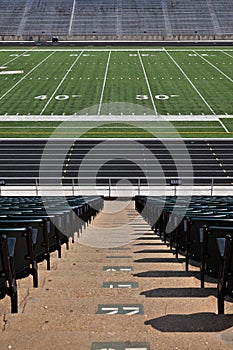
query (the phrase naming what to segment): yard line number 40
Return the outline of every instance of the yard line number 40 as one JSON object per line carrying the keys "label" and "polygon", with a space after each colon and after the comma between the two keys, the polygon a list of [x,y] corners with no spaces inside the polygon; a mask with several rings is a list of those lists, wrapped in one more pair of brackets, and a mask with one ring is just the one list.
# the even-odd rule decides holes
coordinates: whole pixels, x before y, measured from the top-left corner
{"label": "yard line number 40", "polygon": [[[68,100],[70,97],[69,95],[58,95],[54,97],[56,100]],[[42,101],[47,99],[49,97],[46,95],[38,95],[40,96],[35,96],[34,99],[40,100]],[[80,95],[72,95],[71,97],[73,98],[77,98],[82,96]]]}

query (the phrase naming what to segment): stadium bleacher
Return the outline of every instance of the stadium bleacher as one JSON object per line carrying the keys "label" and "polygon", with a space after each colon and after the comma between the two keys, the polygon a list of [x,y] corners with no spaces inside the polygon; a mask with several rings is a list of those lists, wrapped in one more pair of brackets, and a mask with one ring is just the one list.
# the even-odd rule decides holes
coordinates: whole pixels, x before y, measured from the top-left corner
{"label": "stadium bleacher", "polygon": [[157,197],[137,196],[135,200],[135,207],[161,239],[170,246],[171,253],[175,247],[174,253],[177,259],[180,252],[185,258],[185,267],[187,272],[189,263],[199,264],[200,268],[200,272],[201,288],[204,288],[205,277],[209,276],[218,280],[217,288],[218,292],[218,314],[224,313],[224,297],[227,295],[233,298],[233,289],[232,262],[233,250],[232,241],[233,233],[232,220],[233,214],[232,208],[233,202],[233,198],[228,196],[220,197],[205,197],[201,196],[193,197],[184,213],[184,209],[187,205],[187,198],[166,197]]}
{"label": "stadium bleacher", "polygon": [[15,1],[0,0],[0,32],[2,36],[44,36],[59,35],[66,39],[85,36],[109,36],[123,38],[128,36],[143,37],[165,37],[176,38],[181,35],[185,38],[202,36],[207,38],[217,36],[221,38],[228,37],[233,35],[233,26],[232,22],[233,12],[233,3],[225,0],[220,1],[212,0],[202,0],[194,2],[191,0],[174,1],[176,0],[158,0],[154,1],[148,0],[130,0],[126,1],[116,0],[107,1],[103,0],[93,0],[79,1],[71,0],[65,1],[29,1],[25,0]]}
{"label": "stadium bleacher", "polygon": [[[48,187],[57,182],[73,186],[73,195],[79,180],[77,174],[83,159],[98,144],[98,140],[78,140],[73,143],[68,166],[64,162],[63,176],[57,179],[56,166],[60,165],[59,152],[65,149],[69,141],[54,141],[49,156],[49,165],[40,172],[41,160],[47,140],[0,140],[0,263],[1,335],[0,348],[63,350],[67,344],[71,349],[90,350],[118,350],[187,349],[191,350],[220,348],[228,350],[228,344],[221,347],[225,329],[232,327],[232,317],[229,312],[233,298],[233,196],[194,196],[190,198],[183,196],[137,196],[128,205],[128,198],[122,198],[124,210],[116,204],[117,212],[112,212],[110,189],[106,206],[111,209],[103,214],[104,199],[98,195],[86,196],[2,196],[2,186],[14,185],[25,191],[24,185],[38,184],[41,173]],[[226,0],[66,0],[14,0],[10,1],[0,0],[0,41],[15,40],[53,40],[106,39],[127,39],[131,38],[148,39],[233,39],[233,4]],[[103,164],[95,178],[99,187],[126,179],[140,189],[140,184],[147,184],[147,169],[153,169],[149,175],[159,184],[161,173],[153,163],[156,157],[164,171],[162,178],[169,185],[179,184],[177,164],[159,139],[139,141],[146,171],[130,160],[138,151],[130,147],[126,139],[120,141],[117,147],[114,142],[108,144],[108,152],[115,148],[118,157],[107,160],[104,153],[93,157],[94,164],[84,172],[84,180],[90,182],[96,165]],[[185,141],[192,162],[195,184],[200,185],[212,183],[232,185],[233,167],[230,156],[233,149],[231,140],[224,141],[192,140]],[[217,314],[228,314],[223,318],[213,318],[213,313],[206,311],[204,297],[217,296]],[[79,238],[89,234],[91,244],[93,235],[97,241],[103,230],[106,246],[85,245]],[[188,172],[180,142],[172,140],[170,146],[180,158],[184,172]],[[68,260],[68,264],[60,269],[52,264],[53,257],[58,261]],[[44,263],[46,277],[40,278],[40,263]],[[146,147],[151,150],[152,159],[143,155]],[[185,282],[177,277],[191,277],[192,285]],[[13,315],[8,312],[9,296]],[[95,226],[91,224],[101,216],[101,220]],[[216,287],[214,294],[209,285],[213,283]],[[121,160],[128,151],[129,160]],[[111,247],[112,237],[118,246]],[[114,316],[121,313],[121,321]],[[223,174],[223,165],[229,173]],[[25,289],[21,294],[21,282]],[[158,288],[150,290],[154,283]],[[59,276],[57,284],[53,281]],[[131,206],[134,201],[136,210]]]}
{"label": "stadium bleacher", "polygon": [[[64,244],[69,248],[69,237],[74,242],[75,233],[78,237],[82,233],[82,228],[87,226],[103,207],[103,199],[97,196],[87,197],[78,197],[68,197],[65,201],[64,198],[54,197],[43,198],[37,197],[0,197],[0,270],[1,274],[0,285],[0,298],[4,298],[8,294],[11,298],[11,309],[13,313],[17,313],[18,309],[17,304],[17,280],[32,275],[33,279],[33,287],[38,288],[38,267],[37,263],[46,260],[47,264],[47,270],[50,270],[50,253],[58,250],[58,258],[61,258],[61,245]],[[49,216],[47,211],[45,207],[49,207]],[[66,203],[70,203],[68,210]]]}

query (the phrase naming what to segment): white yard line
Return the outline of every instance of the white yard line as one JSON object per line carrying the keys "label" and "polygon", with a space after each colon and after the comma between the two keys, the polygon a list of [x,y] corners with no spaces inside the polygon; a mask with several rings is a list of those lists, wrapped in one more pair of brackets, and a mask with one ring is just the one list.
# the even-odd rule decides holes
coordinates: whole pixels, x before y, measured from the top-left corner
{"label": "white yard line", "polygon": [[15,57],[7,62],[0,65],[3,66],[8,65],[10,63],[14,61],[22,56],[27,53],[31,51],[30,50],[26,50],[28,51],[25,51],[21,54],[19,56]]}
{"label": "white yard line", "polygon": [[62,79],[53,93],[43,108],[40,113],[40,115],[42,115],[47,107],[58,90],[66,78],[68,74],[69,74],[73,67],[76,63],[82,54],[83,52],[82,50],[81,52],[75,60],[67,71],[65,75],[64,75]]}
{"label": "white yard line", "polygon": [[233,58],[233,56],[227,53],[226,50],[220,50],[221,52],[230,57]]}
{"label": "white yard line", "polygon": [[179,69],[188,81],[193,88],[197,93],[202,100],[213,114],[216,115],[216,114],[212,108],[205,99],[193,83],[184,71],[171,55],[170,55],[168,51],[164,48],[164,50],[166,53],[170,58],[173,62]]}
{"label": "white yard line", "polygon": [[29,75],[37,68],[49,58],[55,53],[53,52],[43,60],[29,71],[27,74],[26,73],[22,79],[21,79],[15,84],[7,91],[0,97],[0,101],[1,100],[7,95],[19,84]]}
{"label": "white yard line", "polygon": [[73,21],[75,9],[76,4],[76,0],[73,0],[73,5],[71,15],[69,27],[68,34],[69,36],[71,33],[71,32]]}
{"label": "white yard line", "polygon": [[150,96],[151,100],[155,115],[158,115],[157,109],[155,104],[152,92],[150,86],[147,75],[145,69],[141,56],[139,49],[138,52],[137,50],[138,55],[141,65],[141,66],[143,70],[144,76],[146,80],[146,82]]}
{"label": "white yard line", "polygon": [[219,122],[226,132],[227,133],[229,133],[229,131],[222,121],[221,120],[219,117]]}
{"label": "white yard line", "polygon": [[198,55],[198,57],[199,57],[210,65],[214,68],[224,76],[230,81],[233,82],[233,79],[232,79],[228,76],[221,70],[220,69],[210,62],[205,58],[195,51],[193,51],[194,53]]}
{"label": "white yard line", "polygon": [[111,51],[110,49],[107,62],[105,72],[103,84],[101,93],[99,105],[97,113],[97,115],[100,115],[101,111],[103,98],[106,82],[109,66],[109,64],[111,56]]}

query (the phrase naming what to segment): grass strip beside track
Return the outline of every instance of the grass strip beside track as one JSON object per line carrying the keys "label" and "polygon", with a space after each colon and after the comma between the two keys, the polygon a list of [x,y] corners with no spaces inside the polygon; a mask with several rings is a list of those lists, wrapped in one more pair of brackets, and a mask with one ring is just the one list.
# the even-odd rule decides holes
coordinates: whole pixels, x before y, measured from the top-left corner
{"label": "grass strip beside track", "polygon": [[221,124],[216,121],[210,122],[185,122],[181,121],[173,122],[153,122],[113,123],[67,122],[20,122],[0,122],[0,138],[46,138],[50,137],[59,138],[127,138],[180,137],[186,138],[199,137],[204,138],[229,137],[233,137],[233,120],[229,119],[223,119],[223,121],[227,126],[229,133],[227,134],[221,125]]}

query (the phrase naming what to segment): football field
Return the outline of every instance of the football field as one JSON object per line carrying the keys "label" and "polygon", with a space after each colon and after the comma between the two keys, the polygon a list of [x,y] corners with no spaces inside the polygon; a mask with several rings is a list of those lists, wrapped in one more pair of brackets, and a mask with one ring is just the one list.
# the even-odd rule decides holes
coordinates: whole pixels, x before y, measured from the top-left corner
{"label": "football field", "polygon": [[[155,136],[174,137],[177,132],[182,137],[233,137],[233,47],[201,47],[139,48],[95,48],[91,47],[79,48],[18,48],[0,49],[0,137],[48,137],[55,130],[56,137],[77,137],[81,136],[96,137],[151,137]],[[57,130],[60,122],[72,120],[71,124]]]}

